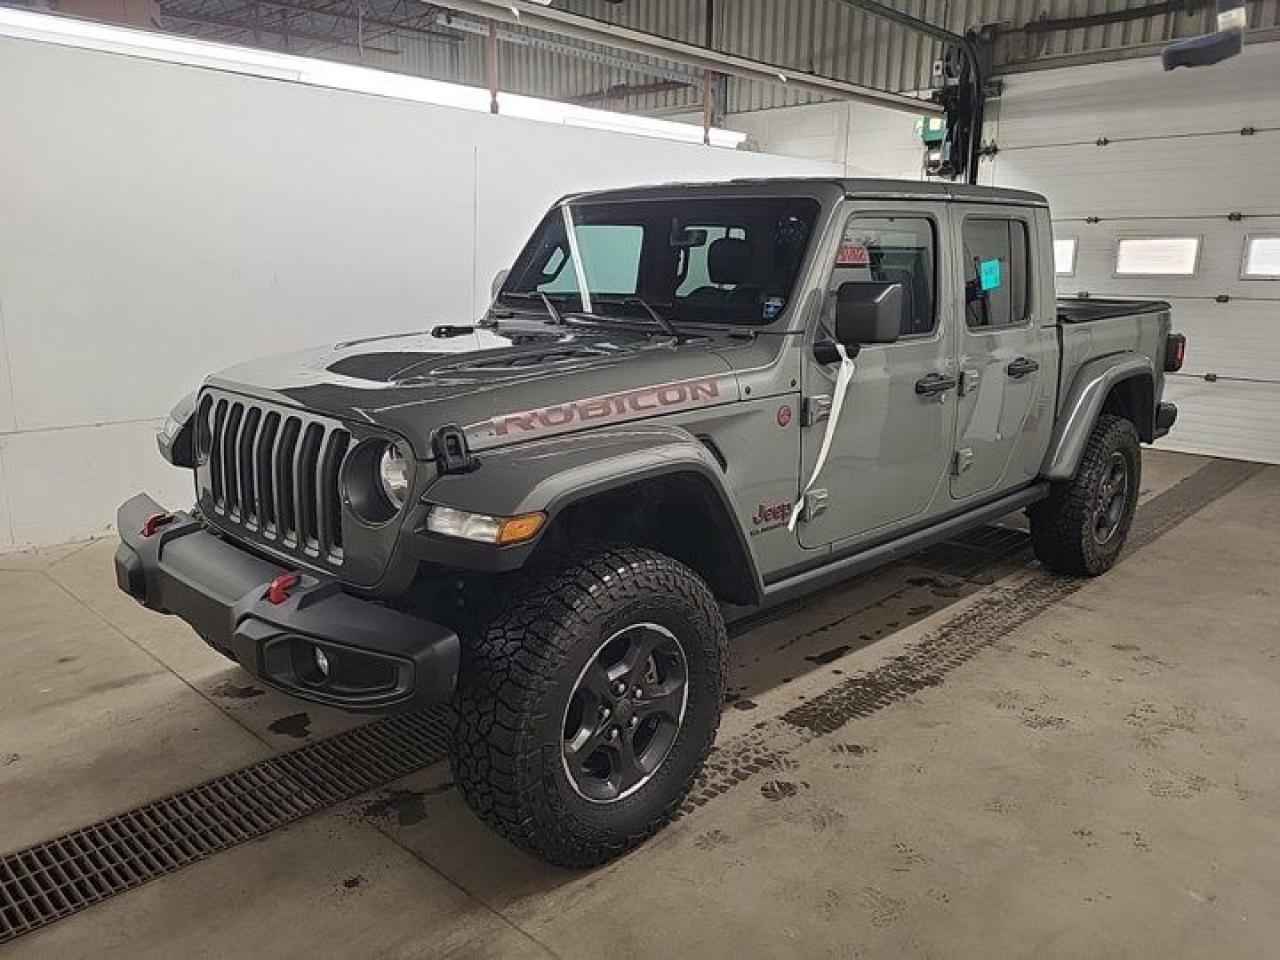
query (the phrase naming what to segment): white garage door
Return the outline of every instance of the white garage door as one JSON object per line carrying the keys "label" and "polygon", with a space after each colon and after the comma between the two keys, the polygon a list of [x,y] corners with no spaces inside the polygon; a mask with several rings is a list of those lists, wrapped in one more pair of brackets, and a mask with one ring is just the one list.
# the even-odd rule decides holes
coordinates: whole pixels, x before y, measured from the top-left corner
{"label": "white garage door", "polygon": [[1059,291],[1066,294],[1154,297],[1172,301],[1175,327],[1189,337],[1187,360],[1182,374],[1170,379],[1168,397],[1179,404],[1180,420],[1162,447],[1280,464],[1280,42],[1248,47],[1244,56],[1213,67],[1164,73],[1156,59],[1143,59],[1008,77],[985,134],[999,149],[984,171],[983,181],[1040,191],[1051,199],[1060,261]]}

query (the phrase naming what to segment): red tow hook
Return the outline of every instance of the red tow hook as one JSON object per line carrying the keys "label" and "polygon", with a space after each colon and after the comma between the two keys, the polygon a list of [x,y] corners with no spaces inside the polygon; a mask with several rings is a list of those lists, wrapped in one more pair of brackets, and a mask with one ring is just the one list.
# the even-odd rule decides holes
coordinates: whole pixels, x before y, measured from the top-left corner
{"label": "red tow hook", "polygon": [[299,583],[300,577],[295,573],[281,573],[271,580],[268,587],[266,597],[269,603],[276,605],[282,604],[288,597],[288,591],[294,588]]}
{"label": "red tow hook", "polygon": [[140,532],[142,537],[150,537],[155,534],[158,529],[173,522],[175,518],[172,514],[166,513],[157,513],[150,516],[145,520]]}

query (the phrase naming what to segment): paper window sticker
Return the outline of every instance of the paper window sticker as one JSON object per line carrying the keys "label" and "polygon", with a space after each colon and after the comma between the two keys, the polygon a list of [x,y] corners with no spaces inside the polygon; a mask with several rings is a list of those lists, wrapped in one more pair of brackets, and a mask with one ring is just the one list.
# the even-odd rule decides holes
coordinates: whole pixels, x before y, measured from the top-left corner
{"label": "paper window sticker", "polygon": [[867,266],[870,261],[869,252],[865,244],[851,241],[843,241],[840,245],[837,253],[836,266],[840,267],[859,266]]}
{"label": "paper window sticker", "polygon": [[980,260],[979,267],[979,276],[980,286],[983,291],[990,291],[1000,286],[1002,281],[1001,261],[997,259]]}

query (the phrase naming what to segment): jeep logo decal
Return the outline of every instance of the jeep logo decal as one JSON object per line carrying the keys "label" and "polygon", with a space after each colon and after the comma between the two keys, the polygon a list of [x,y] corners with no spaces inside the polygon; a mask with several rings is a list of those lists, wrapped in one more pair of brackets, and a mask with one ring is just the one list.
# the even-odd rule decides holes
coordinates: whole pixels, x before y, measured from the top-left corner
{"label": "jeep logo decal", "polygon": [[515,434],[535,433],[588,422],[633,418],[654,412],[697,404],[705,400],[714,400],[720,396],[718,383],[712,377],[657,385],[555,405],[533,410],[502,415],[479,425],[493,436],[502,437]]}
{"label": "jeep logo decal", "polygon": [[753,536],[782,527],[789,521],[793,507],[789,501],[770,504],[759,504],[755,513],[751,518],[752,529],[749,534]]}
{"label": "jeep logo decal", "polygon": [[755,526],[789,520],[792,505],[787,502],[772,504],[760,504],[751,522]]}

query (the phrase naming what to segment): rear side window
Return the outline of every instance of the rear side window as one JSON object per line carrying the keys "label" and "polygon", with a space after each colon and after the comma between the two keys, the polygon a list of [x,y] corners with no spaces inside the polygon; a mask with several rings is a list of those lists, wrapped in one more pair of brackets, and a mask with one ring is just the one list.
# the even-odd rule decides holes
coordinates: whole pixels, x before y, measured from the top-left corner
{"label": "rear side window", "polygon": [[713,225],[700,225],[694,224],[686,227],[686,232],[689,236],[702,242],[684,248],[683,277],[676,291],[677,297],[684,297],[696,290],[713,285],[709,262],[709,252],[713,244],[722,239],[732,239],[747,240],[746,228],[735,226]]}
{"label": "rear side window", "polygon": [[837,253],[830,286],[831,292],[848,282],[878,282],[901,283],[904,295],[904,308],[900,331],[902,337],[925,335],[934,331],[936,323],[936,242],[933,221],[919,217],[873,217],[854,215],[847,223]]}
{"label": "rear side window", "polygon": [[963,234],[965,281],[966,322],[970,328],[987,329],[1022,324],[1029,316],[1028,230],[1025,221],[1005,218],[969,218],[964,221]]}

